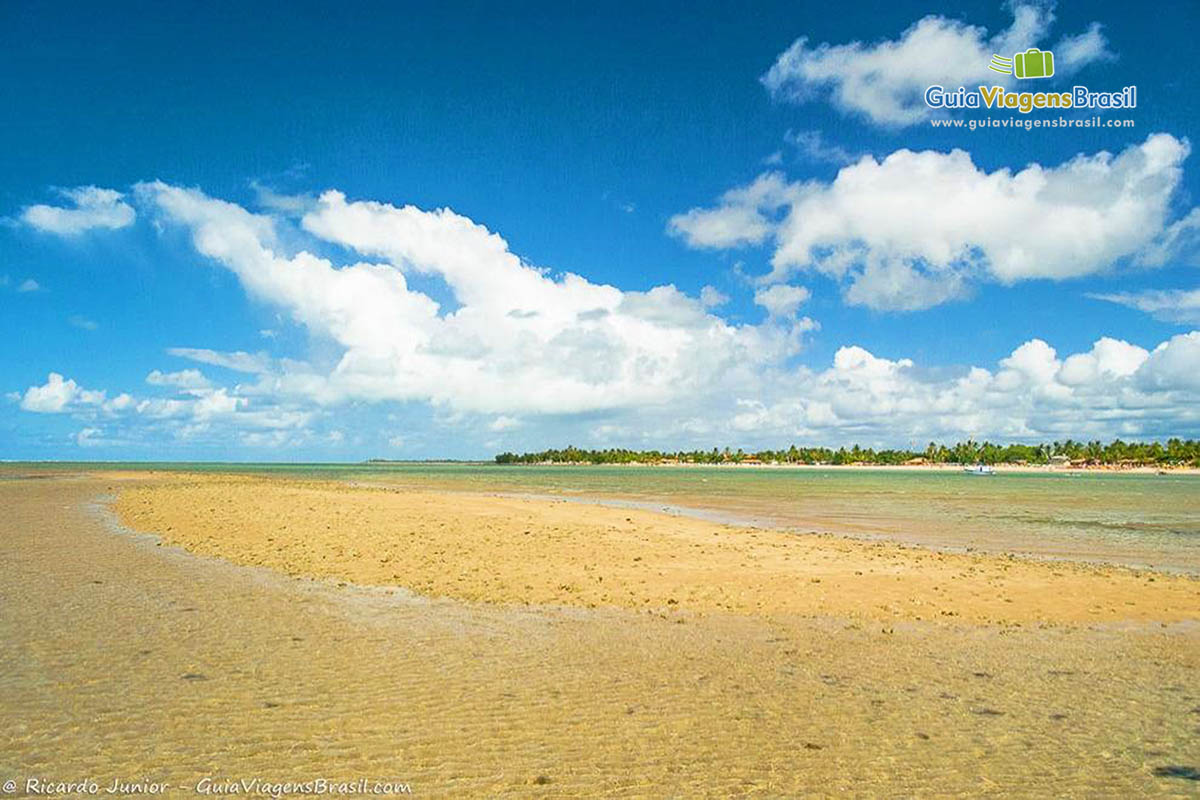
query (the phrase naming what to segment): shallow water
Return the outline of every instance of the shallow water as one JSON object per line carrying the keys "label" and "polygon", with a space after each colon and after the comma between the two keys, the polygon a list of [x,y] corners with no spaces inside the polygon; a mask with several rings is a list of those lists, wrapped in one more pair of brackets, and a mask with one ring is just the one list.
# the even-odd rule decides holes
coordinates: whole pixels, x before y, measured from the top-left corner
{"label": "shallow water", "polygon": [[1191,626],[1119,628],[897,625],[882,629],[841,620],[723,616],[687,617],[683,623],[617,609],[511,608],[464,604],[302,580],[195,556],[116,529],[93,509],[105,481],[12,481],[0,487],[0,699],[0,778],[164,780],[183,798],[201,777],[285,779],[400,779],[422,797],[501,796],[1067,796],[1090,797],[1189,796],[1200,764],[1196,633]]}
{"label": "shallow water", "polygon": [[1089,473],[1074,478],[1064,474],[1002,474],[984,479],[950,471],[893,471],[842,469],[769,469],[597,467],[478,467],[421,465],[388,468],[358,475],[405,485],[640,499],[721,512],[732,518],[754,524],[882,537],[935,546],[1119,563],[1188,572],[1200,572],[1200,477]]}
{"label": "shallow water", "polygon": [[[841,468],[821,469],[772,469],[716,467],[656,468],[621,466],[499,466],[487,464],[113,464],[86,468],[148,468],[294,475],[387,483],[405,487],[630,499],[719,513],[721,519],[756,525],[889,538],[921,545],[1122,564],[1200,574],[1200,476],[1097,473],[1006,473],[982,479],[955,471],[920,471]],[[76,470],[85,465],[3,465],[0,475]]]}

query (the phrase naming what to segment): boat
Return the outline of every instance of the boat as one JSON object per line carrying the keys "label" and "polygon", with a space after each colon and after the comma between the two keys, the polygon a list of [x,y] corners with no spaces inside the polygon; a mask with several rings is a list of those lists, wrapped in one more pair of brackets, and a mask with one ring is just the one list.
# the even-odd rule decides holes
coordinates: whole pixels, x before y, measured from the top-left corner
{"label": "boat", "polygon": [[976,465],[963,468],[963,471],[968,474],[978,476],[991,476],[996,474],[994,468],[990,466],[982,464],[976,464]]}

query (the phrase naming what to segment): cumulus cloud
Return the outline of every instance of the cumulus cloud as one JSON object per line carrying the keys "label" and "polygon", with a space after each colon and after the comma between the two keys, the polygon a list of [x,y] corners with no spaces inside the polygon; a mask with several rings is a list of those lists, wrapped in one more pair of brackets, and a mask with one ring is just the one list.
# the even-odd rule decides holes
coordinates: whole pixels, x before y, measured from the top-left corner
{"label": "cumulus cloud", "polygon": [[31,278],[21,281],[16,290],[19,293],[29,293],[38,291],[42,288],[37,281]]}
{"label": "cumulus cloud", "polygon": [[[900,126],[916,124],[930,117],[922,95],[929,85],[953,87],[981,82],[1002,83],[1005,76],[987,69],[992,53],[1008,56],[1043,42],[1054,19],[1052,3],[1016,3],[1011,6],[1013,21],[1009,27],[988,38],[987,29],[938,15],[926,16],[904,31],[899,38],[870,43],[858,41],[837,45],[823,43],[812,47],[805,36],[795,41],[774,63],[761,80],[776,99],[799,103],[827,98],[835,107],[881,125]],[[1057,74],[1068,75],[1093,62],[1112,58],[1100,26],[1094,22],[1085,32],[1065,38],[1054,46]]]}
{"label": "cumulus cloud", "polygon": [[22,398],[19,406],[24,410],[39,413],[61,413],[77,406],[99,406],[103,404],[106,392],[84,389],[71,379],[65,379],[60,373],[50,372],[46,384],[28,387]]}
{"label": "cumulus cloud", "polygon": [[735,430],[750,432],[770,430],[803,440],[842,443],[855,439],[896,443],[895,430],[907,438],[953,439],[971,436],[1007,440],[1036,440],[1069,437],[1153,436],[1184,435],[1200,427],[1200,332],[1191,332],[1163,342],[1150,352],[1134,344],[1106,337],[1096,341],[1090,350],[1062,357],[1047,342],[1035,338],[1021,345],[991,369],[975,366],[949,378],[923,368],[906,358],[886,359],[854,345],[838,349],[831,367],[820,371],[801,370],[793,377],[788,397],[742,399],[732,424]]}
{"label": "cumulus cloud", "polygon": [[1069,387],[1090,385],[1102,378],[1124,378],[1134,374],[1148,358],[1148,353],[1144,349],[1124,341],[1106,337],[1097,341],[1090,352],[1074,354],[1068,357],[1051,373],[1060,383]]}
{"label": "cumulus cloud", "polygon": [[748,185],[732,189],[724,193],[715,207],[707,209],[696,208],[670,218],[667,232],[684,240],[690,247],[720,249],[760,244],[771,235],[777,224],[773,214],[797,201],[802,193],[801,188],[789,183],[781,172],[769,172],[761,175]]}
{"label": "cumulus cloud", "polygon": [[118,191],[92,186],[83,186],[59,190],[59,195],[71,202],[71,206],[33,205],[25,208],[20,217],[24,223],[40,231],[65,236],[76,236],[91,230],[102,229],[114,230],[128,227],[136,220],[134,208],[123,200],[124,195]]}
{"label": "cumulus cloud", "polygon": [[[339,344],[343,355],[328,375],[297,364],[263,377],[262,391],[301,394],[328,403],[349,399],[425,401],[453,411],[485,414],[568,413],[642,407],[667,403],[686,392],[710,392],[726,383],[754,380],[756,368],[797,353],[804,327],[787,322],[735,326],[709,313],[703,301],[666,284],[638,293],[592,283],[572,273],[555,277],[520,260],[497,234],[447,209],[431,211],[364,201],[349,202],[340,192],[325,192],[301,221],[305,232],[373,260],[340,265],[306,251],[290,253],[280,244],[273,220],[194,190],[155,183],[138,186],[138,196],[165,221],[188,227],[197,250],[233,271],[250,295],[281,308],[313,334]],[[409,285],[409,274],[438,279],[449,291],[458,306],[449,309]],[[187,357],[213,360],[211,354],[192,349]]]}
{"label": "cumulus cloud", "polygon": [[[1157,346],[1134,376],[1144,386],[1156,390],[1185,390],[1193,392],[1200,391],[1200,330],[1175,336]],[[1192,421],[1200,417],[1200,404],[1192,406],[1189,417]]]}
{"label": "cumulus cloud", "polygon": [[[1115,155],[1105,152],[1078,156],[1052,168],[1033,163],[1018,171],[1003,168],[988,172],[975,165],[969,153],[898,150],[880,161],[868,156],[840,170],[834,180],[787,183],[779,173],[766,173],[744,188],[727,191],[713,209],[695,208],[670,221],[692,247],[729,247],[771,239],[774,249],[768,282],[781,282],[797,270],[815,271],[843,283],[847,302],[878,309],[917,310],[963,296],[976,281],[1010,284],[1029,279],[1065,279],[1098,273],[1163,249],[1166,238],[1174,248],[1187,233],[1178,226],[1195,215],[1172,224],[1169,205],[1179,186],[1190,143],[1159,132]],[[721,236],[711,236],[710,219],[726,220]],[[729,219],[739,219],[743,234],[732,235]]]}
{"label": "cumulus cloud", "polygon": [[799,307],[809,299],[810,293],[806,287],[780,284],[757,290],[754,296],[754,303],[766,309],[771,316],[782,317],[793,315]]}
{"label": "cumulus cloud", "polygon": [[76,444],[80,447],[93,447],[105,444],[102,429],[94,427],[85,427],[76,433],[74,437]]}
{"label": "cumulus cloud", "polygon": [[[128,440],[132,429],[162,432],[181,441],[237,442],[254,449],[335,441],[313,429],[314,422],[368,402],[403,403],[392,408],[423,408],[435,424],[463,432],[481,447],[520,428],[523,437],[596,446],[711,446],[714,441],[763,447],[783,442],[901,444],[911,438],[989,437],[996,439],[1188,435],[1200,434],[1200,333],[1192,332],[1149,347],[1105,337],[1083,352],[1062,354],[1041,338],[1025,342],[994,364],[952,369],[847,344],[823,365],[798,364],[803,336],[817,324],[797,315],[809,296],[806,288],[779,282],[759,284],[754,300],[768,312],[759,325],[733,324],[710,311],[726,299],[709,286],[695,298],[668,284],[636,293],[531,266],[512,253],[501,237],[455,212],[351,200],[327,191],[300,220],[301,230],[279,231],[286,219],[261,215],[193,190],[156,183],[137,188],[144,212],[187,231],[196,250],[233,272],[249,294],[304,327],[335,358],[315,364],[238,351],[172,347],[169,355],[237,371],[243,382],[221,387],[198,369],[152,370],[146,377],[148,396],[108,396],[55,373],[15,398],[26,411],[71,414],[90,443]],[[774,180],[740,197],[789,194],[770,235],[779,240],[800,202],[831,185],[794,185]],[[1126,183],[1154,184],[1158,172],[1143,165],[1117,166],[1124,155],[1090,161],[1092,174],[1125,169]],[[354,254],[340,264],[295,246],[308,236],[340,247],[327,250]],[[992,182],[1050,182],[1045,176],[983,175]],[[444,304],[414,287],[438,284]],[[416,430],[397,416],[390,431]],[[403,435],[392,446],[419,447]],[[978,269],[993,269],[980,255]]]}
{"label": "cumulus cloud", "polygon": [[104,406],[105,410],[116,413],[128,410],[136,406],[136,401],[133,396],[127,393],[120,393],[115,397],[105,402]]}
{"label": "cumulus cloud", "polygon": [[[58,373],[50,373],[45,384],[32,386],[15,396],[23,410],[43,414],[66,414],[87,424],[72,437],[78,446],[125,446],[151,435],[193,441],[206,434],[211,444],[222,446],[232,438],[245,436],[258,432],[280,446],[311,438],[309,427],[317,415],[314,410],[274,398],[244,396],[238,387],[216,387],[195,369],[170,373],[154,370],[146,377],[147,384],[170,392],[167,396],[136,396],[123,392],[109,399],[107,391],[88,389]],[[111,435],[100,424],[118,426],[125,434]]]}

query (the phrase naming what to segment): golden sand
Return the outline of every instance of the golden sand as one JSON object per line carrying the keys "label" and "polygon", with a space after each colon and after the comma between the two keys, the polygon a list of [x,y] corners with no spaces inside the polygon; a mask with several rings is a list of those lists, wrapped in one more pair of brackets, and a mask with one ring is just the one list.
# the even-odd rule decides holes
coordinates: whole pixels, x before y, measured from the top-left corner
{"label": "golden sand", "polygon": [[[768,534],[604,508],[468,496],[406,495],[282,481],[100,476],[0,483],[0,680],[0,778],[159,780],[170,784],[169,797],[194,797],[199,779],[389,779],[409,782],[416,797],[1078,797],[1191,796],[1200,759],[1200,640],[1194,624],[1113,621],[1189,614],[1188,581],[1129,572],[948,556],[823,538]],[[1016,621],[1054,612],[1052,599],[1034,597],[1040,584],[1088,622],[1043,626],[973,622],[990,614]],[[216,558],[201,557],[111,524],[100,498],[116,493],[123,518]],[[285,576],[279,569],[413,587],[444,598]],[[942,592],[951,592],[957,618],[925,614]],[[1069,594],[1093,588],[1104,598],[1096,613]],[[833,587],[869,588],[857,602],[834,596]],[[917,574],[929,569],[948,576],[937,592]],[[984,594],[1012,596],[1001,614]],[[701,592],[713,580],[725,581],[726,595]],[[518,605],[533,590],[550,605]],[[782,597],[789,575],[798,599]],[[1113,602],[1112,587],[1137,605]],[[438,579],[439,563],[459,569]]]}
{"label": "golden sand", "polygon": [[401,586],[427,596],[497,604],[560,605],[763,615],[813,615],[872,620],[947,620],[1043,623],[1200,620],[1200,580],[1118,568],[942,553],[898,545],[721,525],[688,517],[560,501],[465,493],[404,491],[282,479],[178,477],[124,488],[114,506],[124,524],[195,552],[283,572],[375,586]]}

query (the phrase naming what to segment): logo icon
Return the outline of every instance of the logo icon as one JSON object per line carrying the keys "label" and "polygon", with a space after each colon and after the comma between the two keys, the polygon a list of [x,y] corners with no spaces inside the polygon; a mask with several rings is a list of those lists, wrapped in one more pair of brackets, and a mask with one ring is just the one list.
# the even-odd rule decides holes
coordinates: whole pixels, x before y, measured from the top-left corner
{"label": "logo icon", "polygon": [[1042,51],[1036,48],[1031,48],[1023,53],[1017,53],[1011,58],[993,54],[988,68],[999,73],[1014,75],[1018,79],[1048,78],[1054,75],[1054,59],[1052,51]]}

